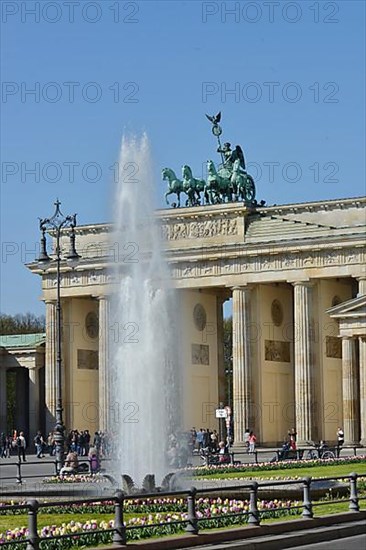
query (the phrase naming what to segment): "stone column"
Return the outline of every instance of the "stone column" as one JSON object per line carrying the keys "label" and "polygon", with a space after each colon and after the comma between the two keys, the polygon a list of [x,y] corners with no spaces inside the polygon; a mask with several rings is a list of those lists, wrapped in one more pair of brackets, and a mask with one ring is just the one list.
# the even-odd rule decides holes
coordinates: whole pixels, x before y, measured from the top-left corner
{"label": "stone column", "polygon": [[[366,447],[366,337],[359,337],[359,389],[360,393],[359,397],[360,401],[360,444]],[[358,278],[358,296],[366,295],[366,276]]]}
{"label": "stone column", "polygon": [[39,393],[39,369],[35,368],[31,368],[28,370],[29,380],[29,428],[30,436],[33,437],[37,431],[41,429],[40,424]]}
{"label": "stone column", "polygon": [[313,284],[309,282],[295,282],[294,285],[294,344],[295,366],[295,393],[297,444],[301,446],[313,441],[313,420],[312,413],[313,383],[314,355],[312,331],[312,288]]}
{"label": "stone column", "polygon": [[360,389],[360,427],[361,437],[360,444],[366,447],[366,337],[359,337],[359,361],[360,383],[359,385]]}
{"label": "stone column", "polygon": [[359,296],[366,295],[366,277],[359,277],[358,279],[357,277],[358,283],[358,292],[357,296]]}
{"label": "stone column", "polygon": [[233,287],[233,398],[234,426],[235,444],[244,445],[244,433],[246,428],[253,429],[252,424],[253,420],[252,416],[251,397],[251,363],[249,324],[250,318],[250,303],[251,287]]}
{"label": "stone column", "polygon": [[103,431],[108,430],[110,401],[109,390],[108,363],[108,350],[109,328],[109,302],[107,296],[98,296],[99,306],[99,429]]}
{"label": "stone column", "polygon": [[56,322],[56,303],[53,301],[46,301],[46,339],[45,362],[45,392],[46,414],[46,433],[54,430],[55,424],[55,413],[57,397],[57,380],[56,357],[56,333],[57,329]]}
{"label": "stone column", "polygon": [[357,444],[359,440],[358,401],[357,376],[356,343],[354,339],[347,337],[342,337],[342,382],[343,404],[343,425],[345,440],[345,445],[352,445]]}
{"label": "stone column", "polygon": [[7,371],[4,367],[0,367],[0,430],[6,432],[7,430],[7,401],[6,380],[6,375]]}

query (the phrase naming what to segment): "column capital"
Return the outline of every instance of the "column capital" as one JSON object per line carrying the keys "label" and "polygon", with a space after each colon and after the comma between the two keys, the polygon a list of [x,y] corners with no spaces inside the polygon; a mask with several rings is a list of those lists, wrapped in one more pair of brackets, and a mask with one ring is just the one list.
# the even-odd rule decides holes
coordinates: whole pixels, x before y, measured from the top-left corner
{"label": "column capital", "polygon": [[293,285],[294,287],[299,286],[307,287],[311,288],[315,286],[315,284],[316,284],[314,280],[307,279],[305,280],[298,280],[294,281],[288,280],[287,282]]}
{"label": "column capital", "polygon": [[112,297],[111,296],[110,294],[105,294],[107,295],[92,295],[93,298],[99,301],[108,300]]}
{"label": "column capital", "polygon": [[232,291],[237,290],[243,291],[247,291],[248,292],[253,290],[255,285],[247,283],[249,284],[239,285],[241,286],[237,285],[232,287],[230,287]]}
{"label": "column capital", "polygon": [[365,275],[361,275],[353,277],[356,279],[358,283],[358,290],[357,297],[362,296],[366,294],[366,273]]}

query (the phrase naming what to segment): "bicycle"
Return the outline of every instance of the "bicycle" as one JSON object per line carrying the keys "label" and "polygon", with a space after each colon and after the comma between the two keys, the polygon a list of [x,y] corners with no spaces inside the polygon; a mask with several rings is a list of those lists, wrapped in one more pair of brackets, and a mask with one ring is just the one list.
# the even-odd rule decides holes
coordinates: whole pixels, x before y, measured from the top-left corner
{"label": "bicycle", "polygon": [[324,445],[320,445],[314,450],[308,450],[305,458],[308,459],[320,459],[324,460],[329,459],[333,459],[337,457],[336,449],[330,448],[326,445],[322,444]]}

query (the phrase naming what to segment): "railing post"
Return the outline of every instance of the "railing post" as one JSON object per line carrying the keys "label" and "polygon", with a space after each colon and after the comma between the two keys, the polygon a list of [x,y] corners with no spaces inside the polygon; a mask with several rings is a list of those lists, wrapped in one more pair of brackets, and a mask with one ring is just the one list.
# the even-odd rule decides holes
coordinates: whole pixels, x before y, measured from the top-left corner
{"label": "railing post", "polygon": [[311,479],[310,477],[305,477],[303,480],[303,512],[302,517],[305,518],[309,518],[307,519],[313,518],[313,515],[311,499],[310,493]]}
{"label": "railing post", "polygon": [[357,483],[357,477],[358,477],[357,473],[351,473],[349,477],[350,479],[350,497],[349,510],[352,511],[360,511],[359,504],[358,504]]}
{"label": "railing post", "polygon": [[254,455],[255,463],[258,464],[258,454],[257,450],[254,450]]}
{"label": "railing post", "polygon": [[19,461],[16,463],[17,469],[17,476],[16,481],[21,484],[22,483],[21,470],[21,462],[19,457]]}
{"label": "railing post", "polygon": [[185,530],[189,533],[197,535],[199,530],[198,527],[198,523],[196,513],[196,495],[197,491],[195,487],[192,487],[189,491],[187,499],[188,517],[188,522]]}
{"label": "railing post", "polygon": [[234,465],[234,454],[232,451],[230,454],[230,464],[233,465]]}
{"label": "railing post", "polygon": [[37,500],[31,500],[27,502],[29,508],[28,513],[28,529],[29,533],[28,536],[28,540],[26,550],[39,550],[39,543],[40,539],[38,535],[37,526],[37,513],[39,508],[39,504]]}
{"label": "railing post", "polygon": [[114,529],[115,531],[113,535],[113,545],[119,545],[126,546],[126,529],[124,525],[123,516],[123,506],[124,496],[125,496],[123,491],[117,490],[115,494],[115,510]]}
{"label": "railing post", "polygon": [[54,462],[55,468],[55,474],[57,477],[58,473],[58,468],[57,463],[58,465],[57,460],[56,458]]}
{"label": "railing post", "polygon": [[250,487],[250,495],[249,514],[248,523],[253,526],[254,525],[259,525],[260,523],[260,517],[257,505],[257,498],[258,484],[257,482],[253,482]]}

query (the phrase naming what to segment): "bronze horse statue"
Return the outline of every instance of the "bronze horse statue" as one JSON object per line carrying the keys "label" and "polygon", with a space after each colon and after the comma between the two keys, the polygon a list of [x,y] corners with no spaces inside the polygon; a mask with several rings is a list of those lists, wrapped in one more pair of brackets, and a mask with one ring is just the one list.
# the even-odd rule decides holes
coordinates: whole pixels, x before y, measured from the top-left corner
{"label": "bronze horse statue", "polygon": [[231,184],[235,194],[239,200],[250,203],[254,201],[256,192],[255,191],[255,186],[253,178],[248,174],[244,171],[242,171],[240,159],[235,159],[233,166],[233,170],[231,178]]}
{"label": "bronze horse statue", "polygon": [[207,182],[205,188],[205,194],[207,193],[209,200],[209,204],[215,204],[224,202],[232,200],[232,191],[230,179],[226,177],[221,176],[216,170],[214,162],[210,159],[207,163]]}
{"label": "bronze horse statue", "polygon": [[176,194],[178,203],[177,206],[180,207],[180,195],[183,191],[183,182],[177,178],[176,174],[172,169],[168,168],[163,168],[162,173],[162,179],[168,181],[168,189],[165,194],[165,200],[167,205],[169,205],[168,196],[172,194]]}
{"label": "bronze horse statue", "polygon": [[200,194],[205,188],[205,181],[193,177],[191,168],[187,165],[183,165],[182,170],[183,185],[183,189],[187,196],[186,206],[197,206],[201,204],[201,198]]}

